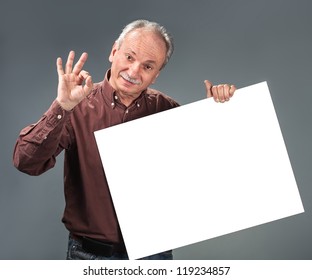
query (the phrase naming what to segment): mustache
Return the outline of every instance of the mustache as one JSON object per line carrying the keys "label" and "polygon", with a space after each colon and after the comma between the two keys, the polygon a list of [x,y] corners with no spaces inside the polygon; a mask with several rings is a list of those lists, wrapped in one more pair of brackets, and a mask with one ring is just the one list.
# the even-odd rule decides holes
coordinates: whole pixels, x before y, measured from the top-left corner
{"label": "mustache", "polygon": [[141,81],[137,79],[135,79],[131,77],[125,72],[120,72],[120,76],[124,79],[130,82],[131,83],[135,84],[136,85],[140,85],[141,83]]}

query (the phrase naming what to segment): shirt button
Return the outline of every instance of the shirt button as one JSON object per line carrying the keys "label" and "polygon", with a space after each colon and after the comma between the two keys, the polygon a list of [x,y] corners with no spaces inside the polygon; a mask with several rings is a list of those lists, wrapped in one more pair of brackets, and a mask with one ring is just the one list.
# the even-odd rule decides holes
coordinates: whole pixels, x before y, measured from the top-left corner
{"label": "shirt button", "polygon": [[111,106],[114,107],[115,105],[114,101],[113,103],[112,101]]}
{"label": "shirt button", "polygon": [[127,115],[129,112],[128,108],[125,112]]}
{"label": "shirt button", "polygon": [[137,107],[140,107],[140,105],[141,104],[137,103]]}
{"label": "shirt button", "polygon": [[57,114],[57,118],[59,121],[62,117],[63,116],[59,114],[58,116]]}

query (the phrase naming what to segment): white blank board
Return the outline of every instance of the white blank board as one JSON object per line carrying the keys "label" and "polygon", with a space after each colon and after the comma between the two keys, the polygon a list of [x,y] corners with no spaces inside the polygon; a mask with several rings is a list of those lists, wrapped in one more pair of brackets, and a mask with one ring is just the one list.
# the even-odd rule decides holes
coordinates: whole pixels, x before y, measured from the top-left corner
{"label": "white blank board", "polygon": [[303,206],[266,81],[237,90],[231,101],[223,104],[215,103],[212,98],[203,100],[95,132],[95,136],[128,253],[130,259],[136,259],[163,251],[188,245],[304,212]]}

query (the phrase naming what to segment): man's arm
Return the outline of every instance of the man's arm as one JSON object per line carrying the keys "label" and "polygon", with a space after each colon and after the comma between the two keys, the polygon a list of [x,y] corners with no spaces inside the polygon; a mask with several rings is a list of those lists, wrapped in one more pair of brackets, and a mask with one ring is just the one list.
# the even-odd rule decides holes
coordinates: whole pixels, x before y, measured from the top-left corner
{"label": "man's arm", "polygon": [[56,157],[62,150],[68,148],[70,144],[71,132],[67,129],[66,122],[68,122],[70,113],[61,108],[57,101],[54,101],[47,112],[43,115],[37,123],[28,126],[21,130],[21,131],[15,145],[13,155],[13,165],[19,170],[30,175],[39,175],[51,168],[55,166]]}
{"label": "man's arm", "polygon": [[87,53],[83,53],[75,65],[73,65],[75,54],[72,50],[69,54],[64,70],[62,64],[62,59],[58,58],[56,63],[58,76],[58,88],[56,100],[52,104],[50,108],[36,124],[28,126],[22,130],[18,138],[14,149],[13,160],[13,165],[21,171],[31,175],[38,175],[55,166],[56,157],[63,149],[67,149],[71,142],[72,132],[70,131],[71,126],[66,124],[69,120],[69,116],[73,108],[91,92],[93,85],[92,79],[88,72],[81,70],[87,59]]}

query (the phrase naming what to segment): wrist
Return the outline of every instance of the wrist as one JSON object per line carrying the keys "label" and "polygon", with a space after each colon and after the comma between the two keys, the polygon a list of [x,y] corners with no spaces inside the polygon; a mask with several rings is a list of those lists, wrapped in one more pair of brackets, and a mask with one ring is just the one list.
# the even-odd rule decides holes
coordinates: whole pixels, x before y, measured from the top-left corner
{"label": "wrist", "polygon": [[61,101],[57,98],[56,97],[56,101],[63,110],[68,111],[72,111],[74,107],[74,106],[71,105],[67,103],[65,103]]}

